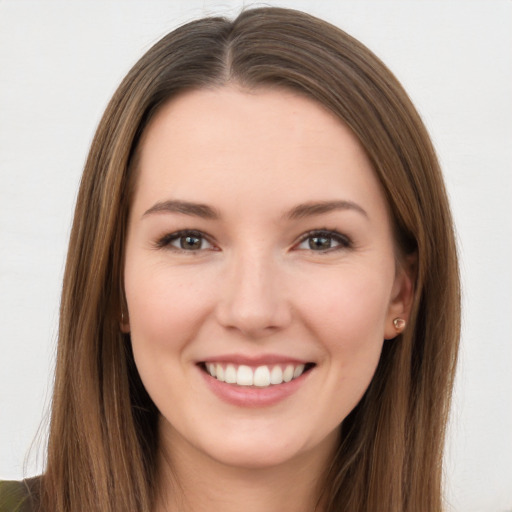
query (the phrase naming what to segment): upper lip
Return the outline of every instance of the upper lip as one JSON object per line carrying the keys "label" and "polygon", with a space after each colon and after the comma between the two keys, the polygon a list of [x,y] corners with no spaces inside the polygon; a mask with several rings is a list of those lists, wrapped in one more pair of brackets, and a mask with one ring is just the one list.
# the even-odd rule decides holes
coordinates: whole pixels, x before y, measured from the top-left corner
{"label": "upper lip", "polygon": [[200,363],[220,363],[240,365],[255,366],[278,364],[293,364],[297,365],[310,363],[313,361],[289,356],[273,354],[269,354],[254,356],[250,356],[239,354],[222,354],[220,355],[210,356],[197,362]]}

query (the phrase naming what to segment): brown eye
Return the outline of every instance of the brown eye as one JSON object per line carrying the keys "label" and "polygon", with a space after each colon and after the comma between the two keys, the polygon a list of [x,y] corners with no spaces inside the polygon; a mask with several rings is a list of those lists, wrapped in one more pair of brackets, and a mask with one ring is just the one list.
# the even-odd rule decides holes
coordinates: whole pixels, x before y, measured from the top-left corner
{"label": "brown eye", "polygon": [[203,239],[201,237],[192,235],[185,235],[187,236],[182,236],[178,238],[180,248],[184,250],[198,250],[202,248]]}
{"label": "brown eye", "polygon": [[311,250],[326,250],[331,248],[333,242],[332,238],[324,236],[313,236],[308,238],[308,245]]}
{"label": "brown eye", "polygon": [[155,244],[159,248],[165,248],[176,251],[190,252],[215,249],[214,247],[201,232],[185,230],[166,235]]}
{"label": "brown eye", "polygon": [[308,250],[318,252],[326,252],[349,248],[352,244],[349,238],[346,236],[334,231],[316,231],[307,233],[297,247],[297,249],[304,250]]}

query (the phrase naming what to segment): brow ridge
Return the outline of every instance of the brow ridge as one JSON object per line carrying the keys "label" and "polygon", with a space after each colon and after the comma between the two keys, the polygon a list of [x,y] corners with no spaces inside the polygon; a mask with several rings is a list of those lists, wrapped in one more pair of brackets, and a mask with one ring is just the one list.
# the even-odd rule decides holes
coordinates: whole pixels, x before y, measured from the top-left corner
{"label": "brow ridge", "polygon": [[290,220],[297,220],[306,217],[319,215],[338,210],[353,210],[360,213],[366,217],[368,217],[367,213],[359,204],[346,200],[333,200],[331,201],[311,202],[300,204],[291,209],[286,215]]}
{"label": "brow ridge", "polygon": [[[284,215],[288,220],[298,220],[306,217],[320,215],[338,210],[353,210],[360,213],[368,218],[367,212],[358,204],[347,200],[333,200],[331,201],[310,202],[297,205]],[[191,202],[178,200],[167,200],[156,203],[144,213],[142,217],[157,213],[176,213],[208,219],[215,220],[220,218],[220,214],[213,208],[205,204]]]}
{"label": "brow ridge", "polygon": [[176,200],[167,200],[165,201],[158,202],[144,212],[143,217],[157,213],[176,213],[208,219],[219,219],[219,213],[213,208],[207,205],[198,203],[194,203],[186,201]]}

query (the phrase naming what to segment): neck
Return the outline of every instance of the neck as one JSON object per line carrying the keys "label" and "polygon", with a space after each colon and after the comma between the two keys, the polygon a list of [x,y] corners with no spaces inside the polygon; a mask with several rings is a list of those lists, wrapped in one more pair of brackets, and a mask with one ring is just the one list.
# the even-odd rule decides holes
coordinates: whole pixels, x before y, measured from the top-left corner
{"label": "neck", "polygon": [[332,442],[326,445],[326,450],[318,449],[313,453],[306,453],[276,466],[252,468],[230,466],[211,458],[186,442],[175,442],[166,450],[161,451],[159,465],[159,482],[156,512],[204,512],[218,509],[224,512],[262,512],[281,512],[286,509],[296,512],[321,512],[324,508],[318,503],[324,474],[332,452]]}

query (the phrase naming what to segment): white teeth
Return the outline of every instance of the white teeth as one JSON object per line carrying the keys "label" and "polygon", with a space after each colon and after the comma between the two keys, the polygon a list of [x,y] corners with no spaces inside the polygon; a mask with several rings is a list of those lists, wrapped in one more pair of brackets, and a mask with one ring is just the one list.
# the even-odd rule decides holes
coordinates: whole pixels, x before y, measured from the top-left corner
{"label": "white teeth", "polygon": [[281,384],[283,381],[283,374],[282,370],[280,366],[274,366],[270,374],[270,383],[273,384]]}
{"label": "white teeth", "polygon": [[289,364],[284,367],[275,364],[271,369],[266,365],[261,365],[254,369],[246,365],[241,365],[237,367],[233,364],[222,365],[221,363],[206,363],[206,371],[213,377],[220,381],[241,386],[246,386],[267,387],[271,385],[277,385],[288,382],[301,376],[304,372],[305,368],[304,364],[295,365]]}
{"label": "white teeth", "polygon": [[210,375],[214,377],[216,376],[216,371],[215,364],[211,363],[209,363],[205,366],[207,366],[207,369]]}
{"label": "white teeth", "polygon": [[225,381],[224,376],[224,371],[223,367],[219,364],[218,365],[217,363],[215,373],[216,371],[216,376],[217,380],[224,382]]}
{"label": "white teeth", "polygon": [[303,373],[305,366],[305,365],[301,364],[303,365],[297,365],[299,366],[295,367],[293,374],[293,378],[298,378]]}
{"label": "white teeth", "polygon": [[226,384],[227,383],[236,383],[237,381],[237,371],[234,365],[230,364],[228,364],[225,371],[224,375]]}
{"label": "white teeth", "polygon": [[291,365],[287,365],[283,373],[283,381],[285,382],[289,382],[292,380],[294,372],[294,367]]}
{"label": "white teeth", "polygon": [[268,366],[261,366],[255,369],[254,376],[254,385],[260,387],[266,387],[270,385],[270,372]]}
{"label": "white teeth", "polygon": [[253,386],[253,373],[252,369],[248,366],[240,365],[237,372],[237,376],[236,383],[241,386]]}

